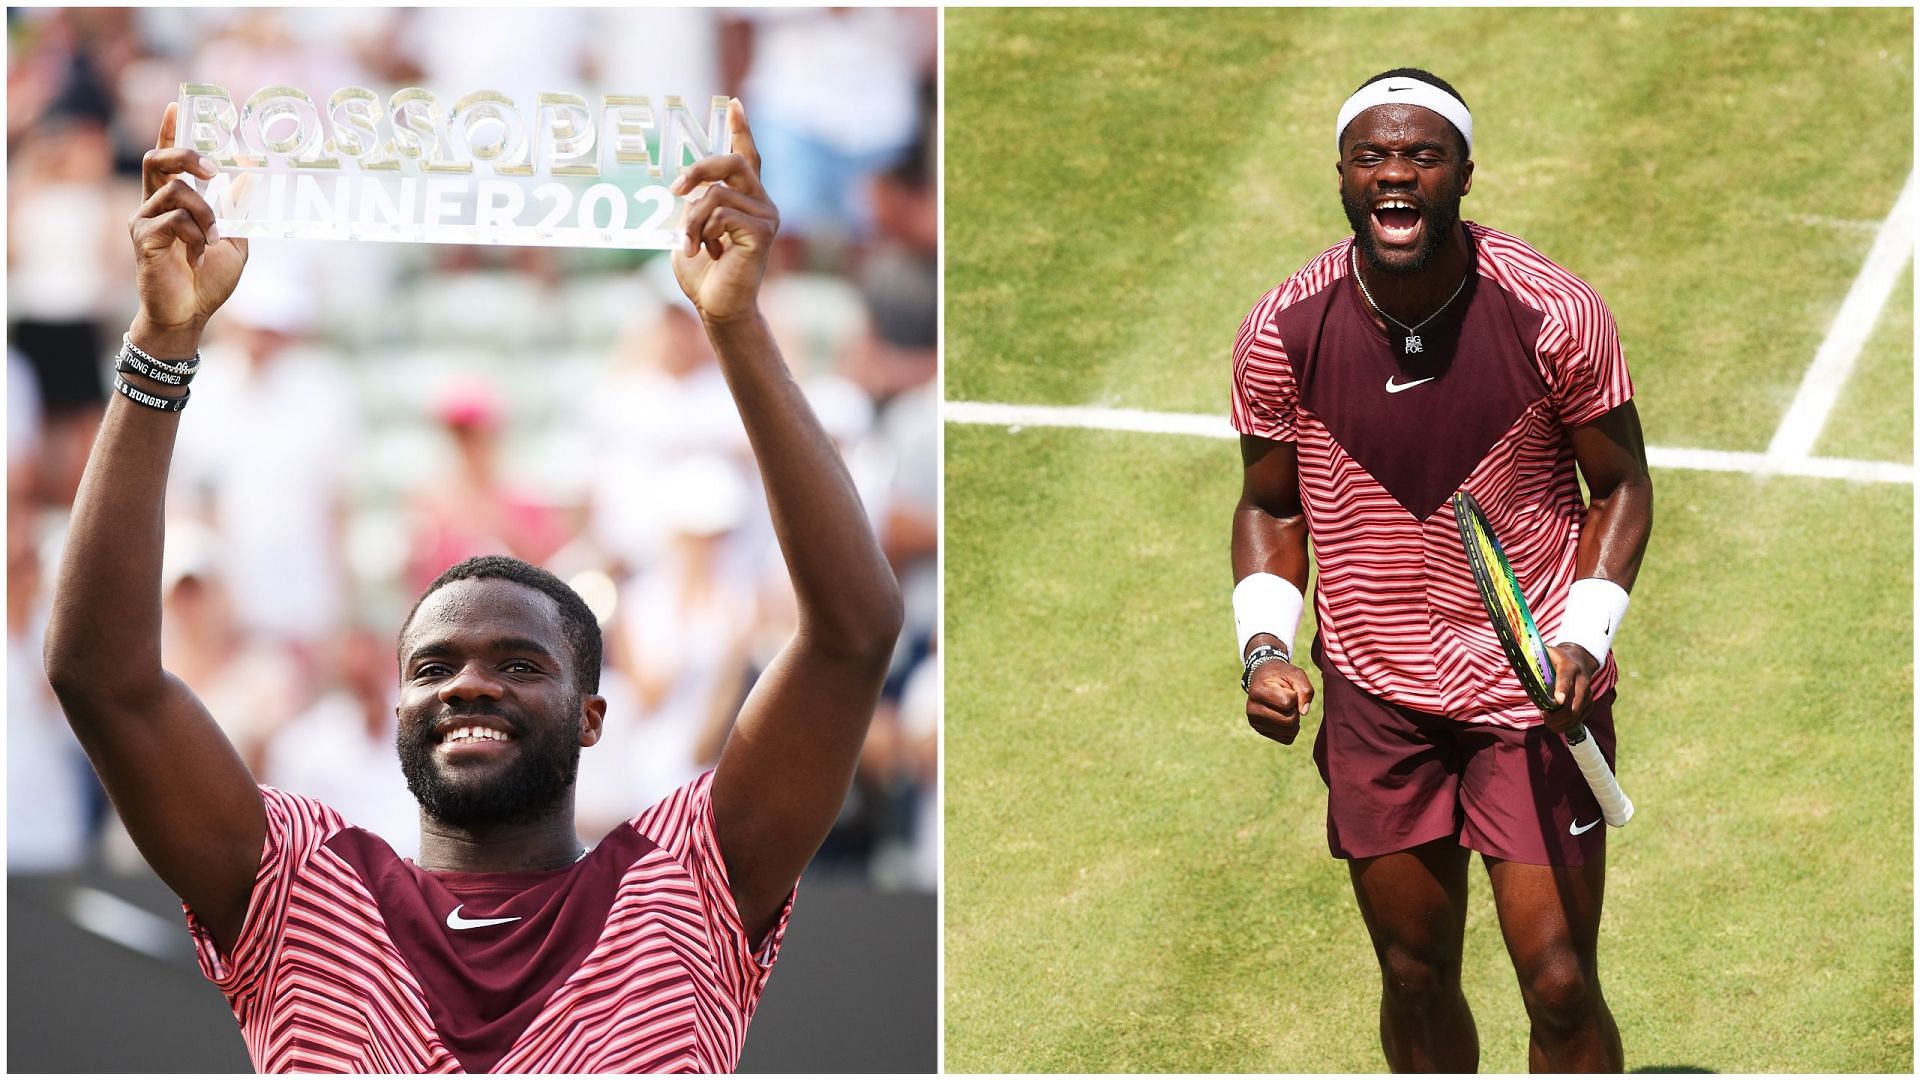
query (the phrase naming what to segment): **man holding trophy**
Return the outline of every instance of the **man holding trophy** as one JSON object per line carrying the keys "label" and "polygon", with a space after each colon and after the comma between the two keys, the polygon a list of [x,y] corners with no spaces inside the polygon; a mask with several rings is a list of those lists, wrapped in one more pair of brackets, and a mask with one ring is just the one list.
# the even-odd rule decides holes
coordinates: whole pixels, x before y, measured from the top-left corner
{"label": "man holding trophy", "polygon": [[180,110],[170,105],[143,169],[145,201],[131,222],[140,306],[119,357],[111,400],[76,500],[44,653],[50,682],[129,833],[155,871],[183,901],[203,971],[227,997],[259,1071],[665,1072],[731,1070],[780,947],[798,878],[840,811],[902,620],[899,592],[838,454],[787,370],[757,304],[778,220],[739,101],[724,113],[732,152],[704,155],[670,183],[686,214],[671,263],[719,358],[763,476],[773,523],[800,608],[799,630],[754,686],[716,767],[583,850],[575,837],[574,782],[580,750],[598,743],[608,702],[597,694],[602,642],[592,611],[557,577],[518,560],[489,555],[451,566],[421,596],[399,633],[398,749],[407,785],[421,806],[418,864],[315,800],[257,785],[197,696],[160,664],[163,501],[174,440],[189,400],[202,330],[237,286],[249,241],[219,233],[214,206],[184,178],[212,181],[226,163],[175,142]]}

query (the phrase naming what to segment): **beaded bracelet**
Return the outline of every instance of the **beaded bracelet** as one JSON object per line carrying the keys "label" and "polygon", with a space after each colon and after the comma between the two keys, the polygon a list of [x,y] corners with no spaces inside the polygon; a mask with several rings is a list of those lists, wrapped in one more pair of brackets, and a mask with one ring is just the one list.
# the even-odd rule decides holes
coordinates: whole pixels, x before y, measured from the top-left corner
{"label": "beaded bracelet", "polygon": [[190,379],[198,370],[202,362],[201,354],[197,350],[193,357],[182,361],[162,361],[145,352],[133,343],[129,332],[123,335],[123,349],[121,355],[144,363],[157,370]]}
{"label": "beaded bracelet", "polygon": [[1264,663],[1277,660],[1290,663],[1290,657],[1282,650],[1270,645],[1261,645],[1256,647],[1246,659],[1241,682],[1243,691],[1250,691],[1251,678],[1255,670]]}

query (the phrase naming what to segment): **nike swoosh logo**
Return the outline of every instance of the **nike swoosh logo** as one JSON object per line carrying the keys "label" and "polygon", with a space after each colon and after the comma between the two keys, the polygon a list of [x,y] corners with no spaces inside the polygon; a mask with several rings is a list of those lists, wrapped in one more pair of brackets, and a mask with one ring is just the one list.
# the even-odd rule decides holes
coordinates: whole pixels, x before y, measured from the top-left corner
{"label": "nike swoosh logo", "polygon": [[523,917],[506,917],[487,919],[469,919],[461,917],[460,912],[465,904],[460,904],[447,917],[446,924],[449,929],[458,930],[472,929],[503,924],[519,920]]}
{"label": "nike swoosh logo", "polygon": [[1399,92],[1404,90],[1411,89],[1411,87],[1405,86],[1389,86],[1387,88],[1388,92]]}
{"label": "nike swoosh logo", "polygon": [[1569,831],[1571,835],[1578,836],[1600,824],[1603,819],[1598,819],[1583,826],[1578,823],[1576,819],[1570,826]]}
{"label": "nike swoosh logo", "polygon": [[1401,384],[1395,382],[1394,377],[1390,376],[1385,387],[1388,393],[1398,393],[1434,380],[1436,376]]}

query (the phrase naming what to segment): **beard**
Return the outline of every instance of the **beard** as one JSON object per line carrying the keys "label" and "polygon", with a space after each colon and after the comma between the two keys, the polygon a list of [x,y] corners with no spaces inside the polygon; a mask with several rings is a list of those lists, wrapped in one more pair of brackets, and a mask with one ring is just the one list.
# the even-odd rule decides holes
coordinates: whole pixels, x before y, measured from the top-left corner
{"label": "beard", "polygon": [[526,825],[541,820],[565,800],[576,781],[580,750],[581,720],[576,713],[569,722],[529,724],[488,708],[462,710],[461,716],[489,716],[503,721],[515,734],[515,753],[504,763],[478,779],[438,767],[434,760],[434,720],[423,720],[401,730],[395,741],[408,789],[430,817],[446,825],[462,828]]}
{"label": "beard", "polygon": [[1463,196],[1457,190],[1430,203],[1409,195],[1419,206],[1425,228],[1409,262],[1388,262],[1376,245],[1372,227],[1371,206],[1360,192],[1349,192],[1343,185],[1342,192],[1343,209],[1355,236],[1356,243],[1372,268],[1390,274],[1412,274],[1421,272],[1427,267],[1433,254],[1458,226],[1460,202]]}

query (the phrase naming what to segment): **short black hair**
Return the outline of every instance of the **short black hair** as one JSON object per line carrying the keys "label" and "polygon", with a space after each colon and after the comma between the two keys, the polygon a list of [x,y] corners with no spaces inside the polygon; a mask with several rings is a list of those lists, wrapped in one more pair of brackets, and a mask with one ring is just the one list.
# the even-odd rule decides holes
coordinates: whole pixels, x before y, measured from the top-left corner
{"label": "short black hair", "polygon": [[[1355,88],[1355,93],[1367,86],[1388,78],[1408,78],[1424,82],[1442,90],[1460,101],[1463,106],[1467,105],[1463,96],[1450,84],[1438,76],[1424,69],[1404,67],[1382,72],[1369,78]],[[1455,129],[1462,160],[1470,156],[1470,150],[1464,135]]]}
{"label": "short black hair", "polygon": [[584,694],[597,694],[602,662],[602,637],[597,618],[575,590],[550,572],[520,559],[501,555],[486,555],[469,558],[447,569],[432,582],[415,602],[401,628],[400,637],[402,641],[421,604],[443,586],[461,580],[494,579],[510,581],[544,593],[556,602],[562,619],[563,633],[572,656],[576,687]]}

